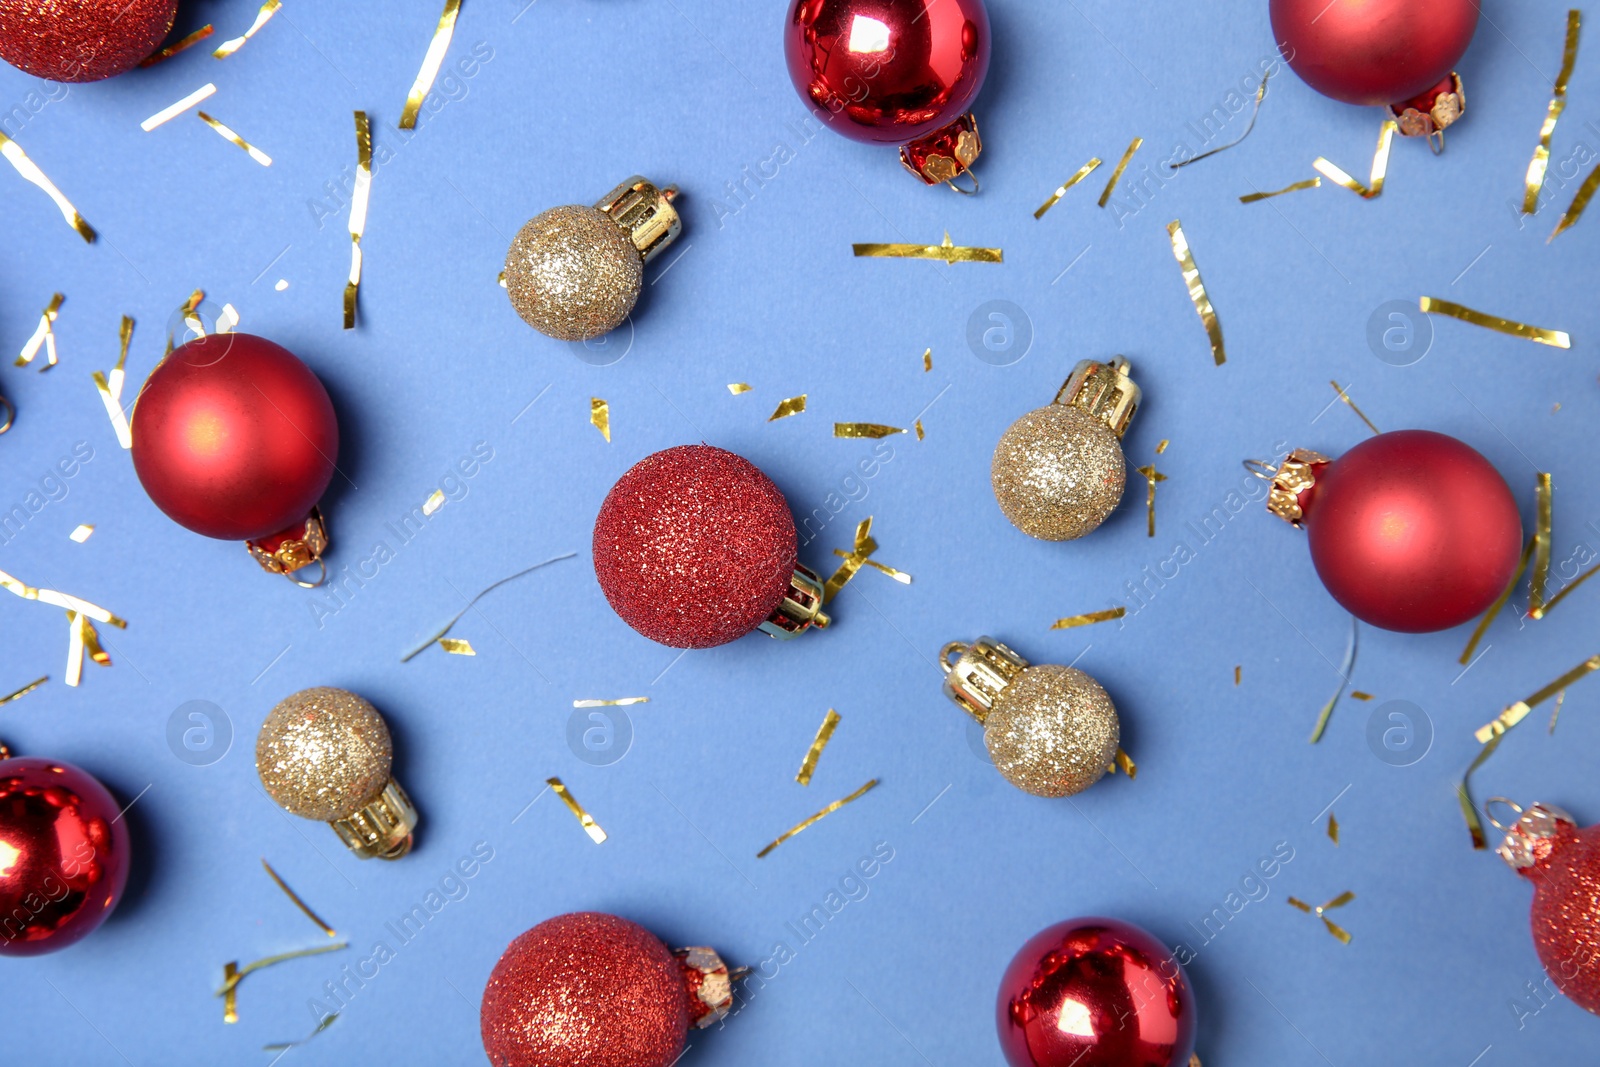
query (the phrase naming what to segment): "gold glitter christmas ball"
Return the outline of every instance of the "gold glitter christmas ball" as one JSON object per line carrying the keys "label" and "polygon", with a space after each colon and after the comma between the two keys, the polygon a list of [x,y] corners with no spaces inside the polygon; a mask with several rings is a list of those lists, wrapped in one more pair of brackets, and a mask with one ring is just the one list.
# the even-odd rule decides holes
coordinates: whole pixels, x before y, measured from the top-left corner
{"label": "gold glitter christmas ball", "polygon": [[1051,798],[1075,795],[1101,779],[1116,756],[1120,735],[1117,712],[1108,694],[1089,674],[1061,665],[1038,665],[1027,668],[1004,688],[984,720],[985,743],[997,770],[1014,785],[1030,794]]}
{"label": "gold glitter christmas ball", "polygon": [[570,205],[547,210],[525,224],[511,243],[505,266],[506,286],[514,308],[527,323],[552,338],[580,342],[603,334],[622,324],[635,305],[643,282],[643,259],[629,232],[604,212],[589,206]]}
{"label": "gold glitter christmas ball", "polygon": [[373,706],[361,697],[339,688],[319,687],[297,692],[274,707],[260,729],[256,747],[256,766],[263,785],[269,794],[291,814],[328,823],[346,817],[368,805],[381,794],[391,777],[392,745],[386,722]]}
{"label": "gold glitter christmas ball", "polygon": [[1002,511],[1014,525],[1032,537],[1054,541],[1074,540],[1096,529],[1121,501],[1126,479],[1125,461],[1118,436],[1099,418],[1079,408],[1063,404],[1053,404],[1025,414],[1008,428],[994,451],[991,473],[993,488]]}

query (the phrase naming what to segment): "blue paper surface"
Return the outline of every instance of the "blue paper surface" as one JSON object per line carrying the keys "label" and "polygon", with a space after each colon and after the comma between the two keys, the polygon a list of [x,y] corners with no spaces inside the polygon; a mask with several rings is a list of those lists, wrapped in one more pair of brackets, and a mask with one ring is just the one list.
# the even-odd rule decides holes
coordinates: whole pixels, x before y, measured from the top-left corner
{"label": "blue paper surface", "polygon": [[[0,443],[0,508],[29,511],[0,541],[0,569],[107,606],[130,624],[100,631],[116,665],[62,686],[67,630],[58,610],[0,596],[0,692],[49,672],[49,685],[0,710],[0,734],[18,752],[66,759],[97,774],[125,804],[137,858],[127,898],[101,931],[60,955],[4,962],[6,1062],[48,1064],[267,1063],[263,1045],[305,1037],[335,984],[475,847],[494,856],[372,979],[345,983],[341,1019],[283,1062],[480,1063],[479,994],[505,943],[532,924],[569,909],[617,911],[676,944],[710,944],[768,979],[723,1029],[695,1035],[684,1064],[995,1063],[996,981],[1017,946],[1043,926],[1079,914],[1118,914],[1189,950],[1207,1064],[1592,1064],[1600,1022],[1547,991],[1525,922],[1531,889],[1490,853],[1472,851],[1452,792],[1483,721],[1594,652],[1600,587],[1579,591],[1542,622],[1519,622],[1524,590],[1463,671],[1464,629],[1426,637],[1364,630],[1351,683],[1374,700],[1341,699],[1320,745],[1305,740],[1338,679],[1350,621],[1318,584],[1301,535],[1264,512],[1239,460],[1304,445],[1337,455],[1369,434],[1328,384],[1336,379],[1380,428],[1429,427],[1467,440],[1507,475],[1531,530],[1534,472],[1554,474],[1556,583],[1600,553],[1594,279],[1600,219],[1544,243],[1600,142],[1600,65],[1580,57],[1538,215],[1515,211],[1561,54],[1564,7],[1492,2],[1462,67],[1471,109],[1437,159],[1419,142],[1396,143],[1384,194],[1368,202],[1332,185],[1246,206],[1237,197],[1307,178],[1319,154],[1365,178],[1381,114],[1327,101],[1285,71],[1241,147],[1173,174],[1160,162],[1234,138],[1273,44],[1265,4],[991,3],[995,62],[976,107],[986,142],[976,199],[920,187],[886,150],[808,128],[781,59],[782,3],[613,0],[464,5],[442,79],[413,136],[395,125],[438,16],[437,0],[286,7],[230,60],[198,48],[148,71],[68,89],[0,69],[0,122],[103,235],[85,246],[40,192],[0,167],[0,353],[15,354],[59,289],[58,368],[0,370],[20,417]],[[334,397],[345,441],[328,499],[335,586],[309,593],[262,574],[236,544],[207,541],[168,522],[142,492],[89,379],[115,362],[119,316],[136,318],[129,393],[158,360],[173,310],[194,287],[311,364]],[[916,577],[909,587],[864,569],[833,604],[834,629],[785,644],[758,636],[681,657],[632,633],[605,605],[588,560],[593,516],[615,477],[652,450],[701,440],[740,452],[771,474],[811,531],[800,558],[826,573],[869,515],[882,561]],[[987,485],[991,448],[1011,420],[1049,401],[1079,357],[1130,357],[1146,401],[1125,443],[1130,463],[1160,468],[1156,537],[1147,537],[1142,479],[1102,530],[1077,544],[1036,543],[1006,524]],[[547,206],[590,202],[633,172],[681,186],[685,234],[655,265],[634,321],[588,358],[525,327],[495,282],[511,234]],[[976,727],[939,694],[938,648],[991,633],[1036,662],[1077,662],[1114,695],[1139,778],[1109,778],[1070,802],[1025,797],[984,763]],[[347,687],[374,701],[395,732],[397,774],[423,814],[416,852],[395,864],[357,861],[325,827],[284,816],[260,790],[251,755],[256,729],[274,702],[311,684]],[[1600,818],[1598,681],[1574,685],[1553,739],[1539,708],[1477,776],[1476,793],[1561,804],[1586,823]],[[1572,333],[1569,352],[1410,312],[1432,344],[1420,362],[1374,354],[1368,321],[1423,294]],[[376,152],[358,329],[340,330],[356,108],[372,115]],[[213,996],[224,964],[326,942],[260,871],[264,855],[353,947],[248,976],[232,1027]],[[190,700],[216,704],[232,727],[226,756],[194,767],[168,747],[169,719]],[[1227,334],[1228,363],[1215,367],[1164,230],[1181,219]],[[580,554],[498,589],[455,626],[479,654],[400,656],[494,579],[568,550]],[[1003,265],[853,259],[852,242],[940,242],[1004,248]],[[219,90],[203,107],[273,158],[264,169],[188,114],[146,134],[138,122],[209,81]],[[755,853],[784,829],[875,776],[882,785],[760,860]],[[254,4],[193,3],[177,26],[242,33]],[[1432,740],[1411,766],[1382,743],[1399,699]],[[909,425],[920,416],[927,439],[834,440],[835,420]],[[1224,902],[1282,841],[1294,857],[1237,913]],[[1343,946],[1284,898],[1321,903],[1349,889]],[[611,836],[597,848],[543,783],[558,774]],[[808,788],[793,777],[828,707],[843,718]],[[1108,163],[1036,222],[1031,212],[1091,155]],[[1107,209],[1093,203],[1131,137],[1147,139]],[[1054,619],[1122,604],[1122,622],[1051,632]],[[393,529],[438,487],[450,500],[408,539]],[[607,724],[572,701],[649,695]],[[835,890],[846,903],[806,939],[796,927]],[[94,456],[63,482],[49,473],[81,441]],[[610,402],[611,442],[589,426],[590,398]],[[874,850],[893,853],[865,883],[845,879]],[[803,393],[806,413],[769,424],[779,399]]]}

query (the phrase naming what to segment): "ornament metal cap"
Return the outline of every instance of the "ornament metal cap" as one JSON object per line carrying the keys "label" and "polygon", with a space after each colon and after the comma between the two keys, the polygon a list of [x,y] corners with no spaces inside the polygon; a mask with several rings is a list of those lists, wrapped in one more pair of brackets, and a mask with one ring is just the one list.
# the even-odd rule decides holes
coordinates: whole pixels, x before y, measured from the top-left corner
{"label": "ornament metal cap", "polygon": [[[981,153],[982,145],[975,115],[967,113],[944,126],[902,147],[899,155],[903,166],[927,185],[945,184],[958,193],[973,195],[981,188],[970,168]],[[971,190],[957,185],[954,179],[965,173],[973,184]]]}
{"label": "ornament metal cap", "polygon": [[1569,833],[1578,829],[1576,819],[1557,806],[1536,803],[1525,809],[1503,797],[1491,797],[1485,803],[1485,811],[1496,802],[1509,806],[1520,818],[1510,827],[1503,826],[1490,815],[1490,822],[1498,828],[1507,831],[1504,840],[1496,851],[1506,863],[1519,872],[1535,867],[1550,855],[1556,838],[1565,830]]}
{"label": "ornament metal cap", "polygon": [[819,576],[804,565],[796,563],[787,592],[768,618],[756,628],[779,640],[790,640],[811,629],[826,629],[831,623],[831,618],[823,610],[825,587]]}
{"label": "ornament metal cap", "polygon": [[1298,528],[1303,528],[1304,511],[1300,497],[1314,487],[1319,469],[1333,461],[1329,457],[1308,449],[1294,449],[1277,467],[1260,460],[1244,460],[1244,466],[1250,473],[1271,483],[1271,487],[1266,504],[1267,510]]}
{"label": "ornament metal cap", "polygon": [[1131,365],[1125,357],[1118,355],[1109,362],[1085,359],[1079,361],[1055,398],[1055,403],[1080,409],[1103,421],[1120,439],[1125,435],[1142,399],[1142,392],[1130,376]]}
{"label": "ornament metal cap", "polygon": [[[327,567],[322,558],[330,543],[320,510],[314,507],[304,522],[303,530],[290,529],[268,537],[244,543],[248,552],[265,571],[284,576],[303,588],[315,588],[327,581]],[[315,582],[308,582],[296,577],[294,573],[314,563],[321,567],[321,573]]]}
{"label": "ornament metal cap", "polygon": [[673,205],[679,189],[673,185],[658,187],[640,175],[634,175],[625,180],[594,205],[596,209],[608,216],[627,232],[646,265],[681,234],[682,226],[681,218]]}
{"label": "ornament metal cap", "polygon": [[733,977],[727,965],[713,949],[705,947],[690,947],[674,950],[673,954],[682,969],[689,998],[690,1027],[697,1029],[704,1029],[719,1023],[730,1013],[733,1001],[732,984]]}
{"label": "ornament metal cap", "polygon": [[[950,642],[940,650],[939,663],[945,674],[943,689],[945,695],[982,724],[1005,688],[1029,666],[1029,662],[1007,646],[987,636],[981,636],[969,644]],[[957,657],[952,664],[952,653]]]}
{"label": "ornament metal cap", "polygon": [[1442,152],[1444,145],[1444,130],[1462,117],[1465,111],[1465,100],[1463,83],[1458,73],[1452,71],[1446,78],[1423,94],[1406,102],[1388,105],[1387,110],[1396,123],[1401,136],[1426,136],[1435,154]]}
{"label": "ornament metal cap", "polygon": [[350,815],[328,823],[349,849],[363,859],[378,858],[388,860],[396,860],[408,854],[414,843],[414,830],[420,818],[409,797],[397,781],[391,778],[376,799]]}

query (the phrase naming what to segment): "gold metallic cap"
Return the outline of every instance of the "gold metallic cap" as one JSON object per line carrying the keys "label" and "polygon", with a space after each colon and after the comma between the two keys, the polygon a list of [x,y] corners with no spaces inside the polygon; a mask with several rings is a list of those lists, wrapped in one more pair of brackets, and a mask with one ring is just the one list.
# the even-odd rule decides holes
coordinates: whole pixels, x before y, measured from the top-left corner
{"label": "gold metallic cap", "polygon": [[689,947],[672,951],[679,964],[690,1000],[690,1026],[696,1029],[704,1029],[719,1023],[730,1013],[733,1001],[732,976],[727,965],[716,951],[707,947]]}
{"label": "gold metallic cap", "polygon": [[645,263],[649,262],[680,235],[682,227],[681,218],[672,203],[678,192],[677,187],[670,185],[660,188],[641,176],[634,175],[615,188],[593,206],[605,214],[630,234],[633,243]]}
{"label": "gold metallic cap", "polygon": [[1575,831],[1578,825],[1570,814],[1557,806],[1535,803],[1525,810],[1502,797],[1493,797],[1486,801],[1485,807],[1497,801],[1505,804],[1518,814],[1518,821],[1509,828],[1503,826],[1491,817],[1491,822],[1499,828],[1507,831],[1504,841],[1496,851],[1506,863],[1516,870],[1521,871],[1535,866],[1550,854],[1553,839],[1561,834],[1563,826]]}
{"label": "gold metallic cap", "polygon": [[1443,131],[1463,116],[1465,109],[1464,87],[1460,75],[1452,70],[1449,76],[1452,90],[1435,95],[1427,111],[1411,106],[1417,100],[1388,105],[1388,110],[1397,125],[1398,131],[1402,136],[1423,136],[1431,139],[1438,136],[1438,143],[1434,149],[1436,153],[1443,148]]}
{"label": "gold metallic cap", "polygon": [[[1005,645],[987,636],[981,636],[970,644],[951,642],[942,648],[939,655],[939,663],[946,676],[943,685],[943,693],[982,724],[1004,689],[1030,665],[1028,661]],[[952,653],[958,657],[951,663]]]}
{"label": "gold metallic cap", "polygon": [[1080,408],[1104,422],[1120,439],[1130,424],[1142,399],[1142,392],[1130,376],[1130,364],[1126,358],[1118,355],[1109,363],[1086,359],[1078,362],[1069,378],[1057,394],[1054,403]]}
{"label": "gold metallic cap", "polygon": [[1332,462],[1329,457],[1308,449],[1295,449],[1276,467],[1260,460],[1245,460],[1244,465],[1249,472],[1272,483],[1266,504],[1267,510],[1298,528],[1303,526],[1304,511],[1300,502],[1300,496],[1315,485],[1318,469]]}
{"label": "gold metallic cap", "polygon": [[826,629],[831,623],[831,618],[823,610],[825,587],[819,576],[804,565],[796,563],[787,592],[770,616],[756,628],[779,640],[791,639],[810,629]]}

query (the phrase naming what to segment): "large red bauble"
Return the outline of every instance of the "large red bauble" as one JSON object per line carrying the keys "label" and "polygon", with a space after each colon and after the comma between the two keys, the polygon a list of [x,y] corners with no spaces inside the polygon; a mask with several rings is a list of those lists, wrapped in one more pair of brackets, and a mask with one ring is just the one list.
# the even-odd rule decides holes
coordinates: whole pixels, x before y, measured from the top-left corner
{"label": "large red bauble", "polygon": [[328,394],[314,373],[292,353],[268,340],[247,334],[229,333],[200,337],[178,348],[153,371],[140,394],[133,419],[133,460],[139,479],[154,503],[176,523],[212,538],[252,541],[299,530],[330,482],[339,448],[338,423]]}
{"label": "large red bauble", "polygon": [[1384,105],[1405,102],[1434,87],[1452,72],[1473,38],[1479,15],[1479,0],[1270,0],[1271,25],[1283,56],[1301,78],[1319,92],[1343,102],[1361,105]]}
{"label": "large red bauble", "polygon": [[93,82],[125,72],[155,51],[171,28],[177,11],[177,0],[0,0],[0,58],[34,76],[57,82]]}
{"label": "large red bauble", "polygon": [[734,453],[706,445],[687,445],[656,452],[626,471],[605,498],[596,521],[593,543],[594,572],[608,601],[621,618],[645,637],[675,648],[705,648],[724,644],[752,631],[770,616],[787,594],[796,565],[798,536],[783,493],[757,467]]}
{"label": "large red bauble", "polygon": [[990,58],[990,26],[983,0],[793,0],[785,29],[785,55],[795,90],[838,132],[858,141],[904,145],[963,116],[984,82]]}
{"label": "large red bauble", "polygon": [[1002,1050],[1010,1067],[1188,1067],[1196,1032],[1196,1010],[1190,985],[1179,963],[1158,939],[1135,925],[1114,919],[1093,917],[1071,920],[1050,927],[1031,938],[1015,955],[1001,982],[997,1006],[997,1023]]}
{"label": "large red bauble", "polygon": [[484,1048],[493,1067],[670,1067],[681,1055],[690,1023],[691,1005],[682,969],[668,948],[646,929],[617,916],[591,912],[562,915],[539,924],[513,940],[492,971],[482,999],[480,1023]]}
{"label": "large red bauble", "polygon": [[1483,613],[1509,583],[1522,549],[1522,522],[1509,487],[1488,460],[1458,439],[1430,431],[1403,430],[1373,436],[1317,471],[1315,483],[1301,498],[1312,558],[1321,580],[1333,597],[1357,618],[1386,630],[1430,633],[1464,623]]}
{"label": "large red bauble", "polygon": [[100,782],[84,771],[62,762],[38,758],[0,759],[0,957],[38,955],[62,949],[87,935],[102,923],[119,902],[127,877],[130,851],[126,823],[119,818],[119,805]]}
{"label": "large red bauble", "polygon": [[1530,915],[1531,934],[1541,963],[1559,991],[1583,1009],[1600,1015],[1600,825],[1581,829],[1568,813],[1552,806],[1533,804],[1508,834],[1499,854],[1535,886]]}

